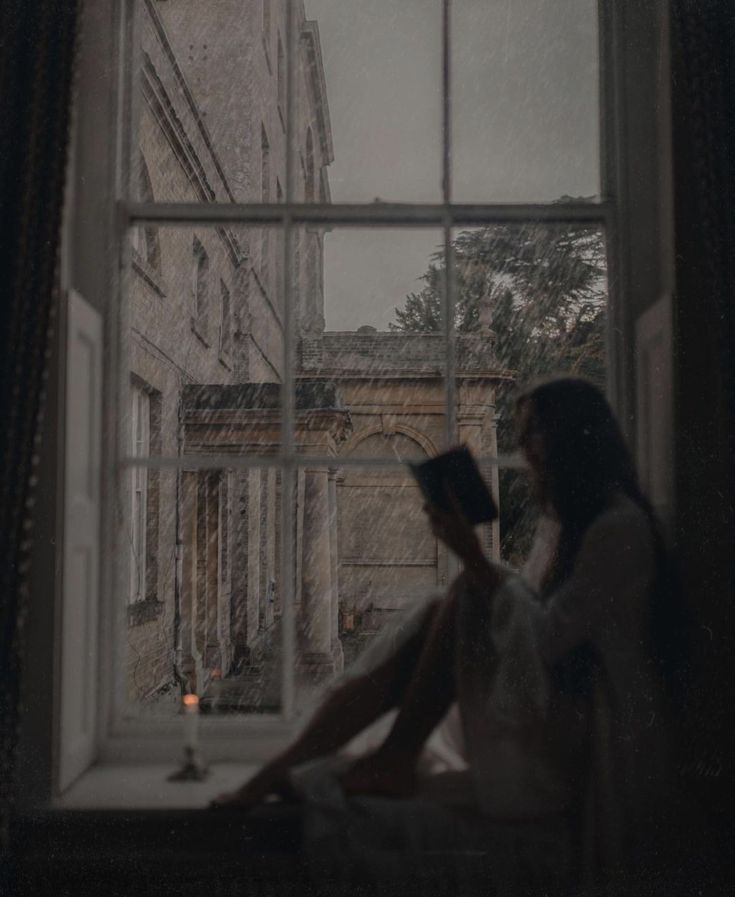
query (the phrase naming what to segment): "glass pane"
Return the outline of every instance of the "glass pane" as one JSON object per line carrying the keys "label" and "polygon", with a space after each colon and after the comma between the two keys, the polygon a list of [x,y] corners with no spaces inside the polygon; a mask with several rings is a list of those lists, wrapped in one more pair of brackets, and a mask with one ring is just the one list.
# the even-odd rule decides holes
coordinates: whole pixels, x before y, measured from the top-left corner
{"label": "glass pane", "polygon": [[454,0],[452,7],[452,128],[453,199],[458,202],[496,201],[521,202],[550,202],[563,196],[597,197],[600,192],[599,153],[599,81],[597,0],[492,0]]}
{"label": "glass pane", "polygon": [[129,583],[120,599],[127,607],[125,690],[131,712],[171,717],[179,712],[181,688],[199,695],[201,712],[277,712],[280,706],[281,670],[278,662],[282,595],[280,571],[280,476],[276,468],[224,470],[186,470],[132,468],[128,477],[126,539],[119,556],[122,582]]}
{"label": "glass pane", "polygon": [[[286,198],[286,3],[281,0],[252,0],[248,3],[193,4],[180,2],[138,3],[138,47],[133,125],[132,195],[147,201],[232,202],[280,202]],[[408,201],[437,201],[440,197],[441,163],[441,0],[412,0],[398,4],[388,0],[310,0],[294,4],[298,30],[294,116],[294,201],[371,201],[375,198]]]}
{"label": "glass pane", "polygon": [[[377,200],[438,202],[441,198],[442,130],[441,119],[442,91],[442,13],[440,0],[370,0],[307,0],[304,39],[308,49],[315,30],[320,36],[323,75],[328,107],[315,120],[326,122],[321,139],[333,147],[333,160],[329,166],[328,188],[334,202],[367,202]],[[297,148],[308,176],[307,130],[309,103],[306,93],[299,96],[299,132]],[[328,194],[322,193],[322,199],[328,201]]]}
{"label": "glass pane", "polygon": [[[334,451],[341,456],[358,454],[363,457],[404,459],[418,454],[435,454],[445,442],[445,340],[439,328],[442,284],[430,275],[441,236],[437,231],[337,229],[321,236],[306,228],[301,238],[315,242],[323,240],[324,272],[323,276],[324,316],[315,329],[301,328],[299,379],[304,390],[311,383],[325,388],[331,384],[345,416],[340,434],[335,434]],[[433,332],[418,332],[425,320],[415,321],[409,309],[426,293],[426,314],[435,328]],[[308,419],[314,443],[314,429],[327,421],[319,412]],[[395,310],[408,304],[409,311],[401,317]]]}
{"label": "glass pane", "polygon": [[354,467],[304,468],[299,473],[297,514],[296,591],[297,613],[297,707],[343,670],[348,670],[386,627],[393,627],[447,581],[447,552],[437,545],[422,509],[423,500],[412,476],[403,465],[389,468]]}
{"label": "glass pane", "polygon": [[[131,228],[132,270],[129,285],[129,331],[128,354],[130,375],[153,399],[147,454],[172,456],[192,454],[267,454],[280,447],[280,385],[283,379],[284,325],[283,234],[279,228],[205,227],[144,227]],[[142,454],[131,444],[130,454]]]}
{"label": "glass pane", "polygon": [[[469,350],[462,350],[462,341],[479,342],[490,361],[488,375],[493,391],[480,401],[492,403],[497,425],[485,437],[484,445],[502,454],[514,452],[513,404],[516,393],[538,377],[565,374],[585,376],[605,388],[607,365],[605,349],[608,293],[605,234],[599,227],[578,224],[559,226],[529,222],[525,224],[499,225],[455,231],[454,242],[456,297],[456,325],[458,333],[458,396],[461,403],[464,390],[468,406],[475,382],[463,374],[463,357],[469,357]],[[462,409],[460,404],[459,415],[461,429]]]}
{"label": "glass pane", "polygon": [[498,472],[499,490],[499,520],[498,524],[500,543],[500,557],[503,562],[518,570],[522,568],[529,554],[538,517],[538,508],[532,499],[527,472],[523,470],[502,467]]}

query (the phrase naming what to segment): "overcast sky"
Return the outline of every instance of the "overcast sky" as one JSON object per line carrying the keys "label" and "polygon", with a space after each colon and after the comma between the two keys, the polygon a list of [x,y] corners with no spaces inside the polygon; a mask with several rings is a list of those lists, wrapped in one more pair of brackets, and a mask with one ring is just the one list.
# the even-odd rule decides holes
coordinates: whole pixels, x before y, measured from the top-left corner
{"label": "overcast sky", "polygon": [[[453,198],[457,201],[548,201],[563,195],[598,195],[598,88],[596,0],[453,0],[453,144]],[[441,200],[441,2],[434,0],[305,0],[307,16],[317,20],[320,31],[336,159],[328,169],[334,202],[385,200],[435,202]],[[340,230],[325,236],[325,284],[327,329],[338,330],[369,324],[384,330],[407,293],[418,288],[430,254],[443,238],[438,231]]]}

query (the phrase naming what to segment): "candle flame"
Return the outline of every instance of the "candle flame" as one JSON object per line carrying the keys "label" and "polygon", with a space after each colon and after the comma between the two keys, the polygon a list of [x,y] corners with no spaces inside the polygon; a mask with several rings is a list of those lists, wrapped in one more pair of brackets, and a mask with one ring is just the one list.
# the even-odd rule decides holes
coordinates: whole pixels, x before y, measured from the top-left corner
{"label": "candle flame", "polygon": [[195,706],[199,704],[199,699],[197,695],[192,693],[188,693],[183,696],[183,704],[186,706]]}

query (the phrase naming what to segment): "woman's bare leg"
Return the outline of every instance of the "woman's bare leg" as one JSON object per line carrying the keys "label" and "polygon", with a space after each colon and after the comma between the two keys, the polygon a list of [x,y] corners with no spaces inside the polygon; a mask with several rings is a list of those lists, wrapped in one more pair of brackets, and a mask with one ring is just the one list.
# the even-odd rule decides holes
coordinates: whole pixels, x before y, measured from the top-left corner
{"label": "woman's bare leg", "polygon": [[414,667],[412,679],[405,691],[397,718],[385,741],[376,751],[357,761],[342,778],[343,786],[348,793],[367,793],[398,796],[412,794],[416,786],[416,765],[423,746],[431,733],[446,714],[455,697],[455,667],[456,639],[455,634],[458,599],[463,580],[459,578],[453,585],[447,597],[435,614],[423,643],[421,653]]}
{"label": "woman's bare leg", "polygon": [[260,802],[271,793],[288,793],[288,770],[294,766],[331,753],[342,747],[384,713],[401,703],[413,677],[414,669],[422,654],[424,642],[432,629],[432,623],[440,607],[436,602],[428,608],[420,629],[403,644],[390,657],[368,674],[347,682],[329,695],[296,741],[265,766],[235,793],[221,795],[214,804],[251,806]]}

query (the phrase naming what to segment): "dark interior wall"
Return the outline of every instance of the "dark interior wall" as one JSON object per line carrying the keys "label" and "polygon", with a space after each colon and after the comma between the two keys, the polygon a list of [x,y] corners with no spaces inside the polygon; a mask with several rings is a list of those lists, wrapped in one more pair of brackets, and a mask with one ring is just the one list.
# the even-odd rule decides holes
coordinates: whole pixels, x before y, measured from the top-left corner
{"label": "dark interior wall", "polygon": [[691,724],[692,760],[699,783],[713,809],[728,813],[735,795],[731,696],[735,659],[733,651],[733,596],[735,592],[735,533],[733,453],[735,442],[735,357],[732,352],[735,327],[735,216],[732,203],[735,187],[735,10],[728,2],[677,0],[672,3],[674,188],[676,245],[675,363],[677,544],[686,593],[696,612],[697,685],[692,699]]}

